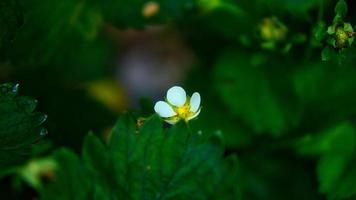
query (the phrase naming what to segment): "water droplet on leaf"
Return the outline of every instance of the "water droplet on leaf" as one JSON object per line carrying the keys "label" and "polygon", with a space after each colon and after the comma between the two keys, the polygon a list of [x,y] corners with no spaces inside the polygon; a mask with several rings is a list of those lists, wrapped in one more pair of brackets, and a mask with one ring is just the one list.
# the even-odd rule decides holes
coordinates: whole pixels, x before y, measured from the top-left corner
{"label": "water droplet on leaf", "polygon": [[47,129],[43,128],[41,128],[40,133],[39,132],[40,136],[44,136],[48,134],[48,133]]}

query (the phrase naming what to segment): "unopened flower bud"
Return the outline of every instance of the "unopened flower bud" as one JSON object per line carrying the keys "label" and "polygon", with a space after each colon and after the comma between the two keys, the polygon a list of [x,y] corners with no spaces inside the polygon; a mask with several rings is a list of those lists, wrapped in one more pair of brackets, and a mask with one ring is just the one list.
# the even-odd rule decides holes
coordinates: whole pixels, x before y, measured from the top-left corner
{"label": "unopened flower bud", "polygon": [[346,48],[351,46],[353,42],[355,33],[350,23],[338,22],[340,23],[336,23],[328,28],[327,33],[332,36],[332,40],[331,38],[330,42],[334,47],[335,48]]}

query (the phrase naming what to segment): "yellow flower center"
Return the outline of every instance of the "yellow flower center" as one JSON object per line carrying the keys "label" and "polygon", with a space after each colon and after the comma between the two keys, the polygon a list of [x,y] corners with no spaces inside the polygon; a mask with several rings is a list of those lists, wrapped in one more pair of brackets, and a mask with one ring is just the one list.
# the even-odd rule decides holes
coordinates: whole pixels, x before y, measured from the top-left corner
{"label": "yellow flower center", "polygon": [[190,106],[188,103],[186,104],[181,107],[176,108],[175,111],[179,117],[179,118],[183,119],[187,119],[191,114],[190,110]]}

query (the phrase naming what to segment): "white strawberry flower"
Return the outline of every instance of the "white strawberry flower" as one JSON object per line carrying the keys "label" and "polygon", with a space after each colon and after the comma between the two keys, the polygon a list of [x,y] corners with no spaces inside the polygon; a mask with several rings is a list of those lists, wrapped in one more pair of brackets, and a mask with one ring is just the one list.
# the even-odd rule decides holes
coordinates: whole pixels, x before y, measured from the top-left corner
{"label": "white strawberry flower", "polygon": [[183,120],[186,122],[197,117],[201,110],[200,104],[201,100],[200,94],[195,91],[191,97],[187,96],[185,91],[182,87],[176,86],[172,86],[167,92],[166,101],[159,101],[155,103],[154,109],[157,114],[165,120],[168,124],[174,124],[181,120]]}

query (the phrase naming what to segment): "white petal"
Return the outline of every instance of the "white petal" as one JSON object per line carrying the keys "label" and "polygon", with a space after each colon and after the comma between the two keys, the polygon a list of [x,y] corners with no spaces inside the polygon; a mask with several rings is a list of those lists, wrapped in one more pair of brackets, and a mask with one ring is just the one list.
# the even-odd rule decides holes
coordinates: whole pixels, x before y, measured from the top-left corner
{"label": "white petal", "polygon": [[167,117],[171,117],[175,115],[176,115],[176,114],[170,105],[163,101],[159,101],[155,104],[154,108],[155,112],[159,114],[159,116],[166,118]]}
{"label": "white petal", "polygon": [[199,109],[194,115],[188,118],[188,120],[190,120],[196,118],[200,113],[201,109]]}
{"label": "white petal", "polygon": [[200,94],[197,92],[193,93],[193,94],[190,100],[190,111],[195,113],[199,108],[200,107],[201,99]]}
{"label": "white petal", "polygon": [[176,86],[172,87],[167,91],[167,98],[168,102],[175,106],[179,107],[184,105],[186,101],[186,94],[185,90],[182,87]]}

